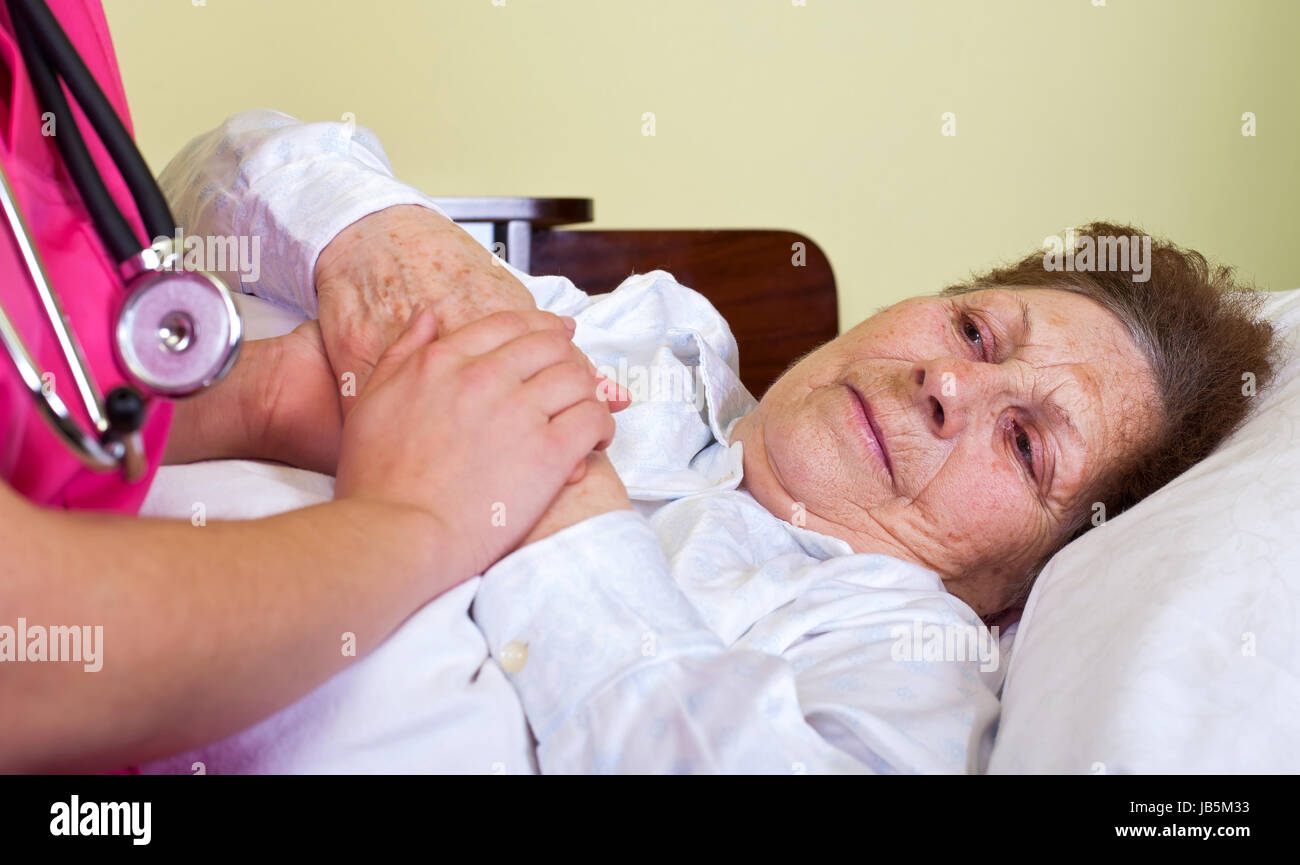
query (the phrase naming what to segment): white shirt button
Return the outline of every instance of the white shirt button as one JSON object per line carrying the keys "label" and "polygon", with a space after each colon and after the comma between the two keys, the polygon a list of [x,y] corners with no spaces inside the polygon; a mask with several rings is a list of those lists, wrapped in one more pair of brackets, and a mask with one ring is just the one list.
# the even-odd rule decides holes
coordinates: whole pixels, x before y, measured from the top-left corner
{"label": "white shirt button", "polygon": [[520,672],[524,667],[528,658],[528,647],[526,643],[511,640],[502,647],[499,659],[502,667],[507,673],[514,674]]}

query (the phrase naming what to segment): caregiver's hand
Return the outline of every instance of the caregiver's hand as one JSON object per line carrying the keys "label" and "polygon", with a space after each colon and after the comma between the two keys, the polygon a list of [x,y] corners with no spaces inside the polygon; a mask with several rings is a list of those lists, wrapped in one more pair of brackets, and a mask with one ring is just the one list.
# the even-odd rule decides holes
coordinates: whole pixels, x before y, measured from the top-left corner
{"label": "caregiver's hand", "polygon": [[565,481],[591,450],[606,447],[614,433],[614,422],[606,405],[597,399],[589,366],[570,343],[572,321],[542,311],[495,313],[436,341],[437,321],[426,309],[377,361],[368,385],[343,425],[335,497],[379,501],[406,507],[428,516],[433,537],[446,539],[439,547],[458,559],[442,570],[466,575],[479,573],[519,543],[550,504]]}

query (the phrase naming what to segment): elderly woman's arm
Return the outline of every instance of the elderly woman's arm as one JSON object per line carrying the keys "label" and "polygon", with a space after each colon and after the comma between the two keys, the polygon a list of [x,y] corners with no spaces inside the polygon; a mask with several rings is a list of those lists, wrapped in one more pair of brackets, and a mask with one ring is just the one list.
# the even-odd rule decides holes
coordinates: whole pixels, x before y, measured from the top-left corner
{"label": "elderly woman's arm", "polygon": [[533,297],[508,268],[442,214],[430,198],[394,177],[381,144],[366,128],[339,122],[305,123],[273,110],[254,110],[231,116],[218,127],[193,139],[170,161],[159,181],[184,232],[207,244],[207,238],[238,238],[250,252],[247,262],[230,258],[202,262],[233,286],[320,319],[323,341],[337,378],[351,377],[339,392],[346,413],[354,394],[360,394],[375,362],[416,310],[430,306],[437,315],[442,335],[497,311],[536,309]]}
{"label": "elderly woman's arm", "polygon": [[314,274],[322,336],[332,366],[339,377],[351,372],[356,386],[343,394],[343,412],[349,411],[352,395],[361,393],[375,363],[409,314],[420,308],[431,308],[438,318],[440,335],[450,333],[497,311],[537,309],[534,298],[514,274],[463,229],[429,206],[397,205],[367,215],[343,230],[319,253]]}

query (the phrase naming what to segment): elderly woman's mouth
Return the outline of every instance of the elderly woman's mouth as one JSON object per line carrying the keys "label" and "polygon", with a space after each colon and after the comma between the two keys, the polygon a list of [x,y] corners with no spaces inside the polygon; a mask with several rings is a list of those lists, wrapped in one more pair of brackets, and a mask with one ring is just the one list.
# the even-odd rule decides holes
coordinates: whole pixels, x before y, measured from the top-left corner
{"label": "elderly woman's mouth", "polygon": [[862,435],[868,448],[878,459],[888,474],[892,483],[894,479],[893,468],[884,437],[874,418],[870,405],[860,392],[853,385],[846,385],[851,396],[852,408],[858,428]]}

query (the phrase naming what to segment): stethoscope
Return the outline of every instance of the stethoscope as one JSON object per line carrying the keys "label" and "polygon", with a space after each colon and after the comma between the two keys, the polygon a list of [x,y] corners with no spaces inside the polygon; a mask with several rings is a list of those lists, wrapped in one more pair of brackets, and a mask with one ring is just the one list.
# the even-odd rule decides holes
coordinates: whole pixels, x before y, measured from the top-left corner
{"label": "stethoscope", "polygon": [[[38,294],[94,429],[88,430],[76,422],[54,389],[50,387],[1,304],[0,338],[28,390],[57,434],[87,466],[97,470],[121,469],[129,481],[142,477],[146,464],[141,433],[147,413],[147,396],[175,399],[197,393],[222,378],[235,361],[243,334],[240,317],[225,284],[208,272],[182,269],[182,253],[172,238],[177,229],[167,202],[125,127],[44,0],[6,0],[17,39],[39,103],[54,116],[54,134],[61,156],[103,243],[117,263],[126,292],[113,333],[115,360],[128,383],[100,396],[74,332],[53,290],[4,170],[0,165],[0,201],[17,247]],[[144,248],[110,195],[86,147],[59,82],[60,77],[75,98],[127,184],[148,234],[159,239]]]}

